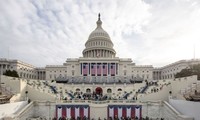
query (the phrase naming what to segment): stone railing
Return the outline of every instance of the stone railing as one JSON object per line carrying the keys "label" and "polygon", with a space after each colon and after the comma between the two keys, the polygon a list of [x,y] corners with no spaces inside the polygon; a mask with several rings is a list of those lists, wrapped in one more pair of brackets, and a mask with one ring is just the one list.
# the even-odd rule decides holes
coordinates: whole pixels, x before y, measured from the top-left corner
{"label": "stone railing", "polygon": [[104,100],[100,101],[90,100],[60,100],[62,101],[58,101],[56,102],[67,103],[74,103],[72,104],[77,103],[87,103],[100,104],[115,103],[136,103],[136,101],[134,100]]}

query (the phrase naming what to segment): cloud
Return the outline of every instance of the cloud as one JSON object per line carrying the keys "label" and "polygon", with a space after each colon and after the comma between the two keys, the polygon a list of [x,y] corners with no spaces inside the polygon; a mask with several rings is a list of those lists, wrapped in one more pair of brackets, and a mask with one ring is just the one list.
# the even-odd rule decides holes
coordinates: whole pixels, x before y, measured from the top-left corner
{"label": "cloud", "polygon": [[[109,34],[114,44],[114,47],[117,52],[117,56],[132,58],[136,64],[152,64],[155,66],[161,66],[182,59],[188,59],[193,57],[193,47],[195,43],[196,51],[200,51],[199,42],[200,37],[198,33],[200,29],[200,2],[197,0],[167,0],[163,1],[149,0],[129,0],[125,1],[117,0],[101,0],[93,1],[89,0],[85,1],[63,0],[54,0],[42,1],[38,0],[24,1],[0,0],[0,7],[0,57],[7,58],[9,52],[9,58],[21,60],[39,67],[40,66],[55,64],[61,64],[65,62],[67,58],[76,58],[82,56],[82,51],[90,33],[96,28],[97,15],[100,11],[103,23],[103,27]],[[196,52],[196,57],[200,57],[200,53]]]}

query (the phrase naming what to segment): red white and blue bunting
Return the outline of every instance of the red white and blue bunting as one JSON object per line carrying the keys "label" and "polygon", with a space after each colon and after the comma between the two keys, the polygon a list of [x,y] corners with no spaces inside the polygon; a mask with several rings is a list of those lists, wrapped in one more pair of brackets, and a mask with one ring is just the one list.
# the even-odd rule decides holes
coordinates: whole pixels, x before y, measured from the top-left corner
{"label": "red white and blue bunting", "polygon": [[138,118],[139,120],[142,119],[142,106],[140,105],[108,105],[108,119],[109,117],[113,118],[117,118],[115,117],[119,118],[123,117],[125,118],[129,118],[127,117],[132,118]]}
{"label": "red white and blue bunting", "polygon": [[82,120],[83,117],[90,118],[90,109],[89,105],[56,105],[56,116],[57,120],[60,118],[72,118],[77,119],[79,116]]}

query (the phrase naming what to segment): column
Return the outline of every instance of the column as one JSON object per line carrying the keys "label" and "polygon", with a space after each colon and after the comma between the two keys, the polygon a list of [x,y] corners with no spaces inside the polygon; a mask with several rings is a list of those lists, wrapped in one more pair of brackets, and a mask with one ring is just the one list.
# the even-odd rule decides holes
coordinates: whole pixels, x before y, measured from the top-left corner
{"label": "column", "polygon": [[1,63],[1,73],[0,73],[2,76],[3,72],[3,65]]}
{"label": "column", "polygon": [[8,69],[8,65],[5,65],[6,71]]}
{"label": "column", "polygon": [[108,77],[108,63],[106,63],[107,65],[107,73],[106,73]]}
{"label": "column", "polygon": [[95,76],[97,76],[97,63],[95,63],[96,67],[96,71],[95,69],[96,73],[95,71]]}
{"label": "column", "polygon": [[91,64],[90,63],[86,63],[88,64],[88,76],[91,75]]}
{"label": "column", "polygon": [[80,63],[80,72],[82,76],[83,72],[82,69],[83,65],[84,64]]}
{"label": "column", "polygon": [[44,80],[44,70],[43,73],[42,80]]}
{"label": "column", "polygon": [[115,77],[117,72],[116,71],[117,66],[116,68],[116,62],[115,65]]}
{"label": "column", "polygon": [[39,80],[41,80],[42,72],[40,70],[39,75]]}
{"label": "column", "polygon": [[119,71],[118,65],[120,64],[116,63],[116,72],[117,76],[119,73],[118,69]]}
{"label": "column", "polygon": [[41,77],[41,81],[43,79],[43,75],[44,75],[42,70],[41,75],[42,73]]}
{"label": "column", "polygon": [[103,63],[101,63],[101,76],[103,76]]}
{"label": "column", "polygon": [[43,80],[45,80],[45,71],[43,71]]}

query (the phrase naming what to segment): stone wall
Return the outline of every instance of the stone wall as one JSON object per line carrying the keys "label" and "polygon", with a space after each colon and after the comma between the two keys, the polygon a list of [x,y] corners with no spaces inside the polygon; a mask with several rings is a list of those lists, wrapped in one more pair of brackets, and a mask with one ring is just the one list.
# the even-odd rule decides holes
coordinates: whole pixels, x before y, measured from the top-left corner
{"label": "stone wall", "polygon": [[[21,120],[25,120],[27,118],[36,118],[40,117],[50,119],[48,118],[52,119],[55,115],[55,105],[58,104],[89,104],[90,108],[90,118],[94,118],[97,119],[100,117],[101,119],[106,118],[107,118],[107,105],[108,107],[109,103],[100,104],[88,103],[57,103],[48,101],[46,102],[40,102],[37,101],[30,103],[29,106],[22,110],[18,116],[15,117]],[[130,105],[137,104],[135,105],[140,104],[142,105],[142,116],[145,117],[147,116],[154,119],[159,118],[164,118],[167,120],[192,120],[192,118],[181,114],[178,112],[170,105],[166,102],[158,101],[159,102],[155,102],[137,103],[128,103],[126,104],[132,104]],[[116,104],[123,104],[121,103],[113,103]]]}

